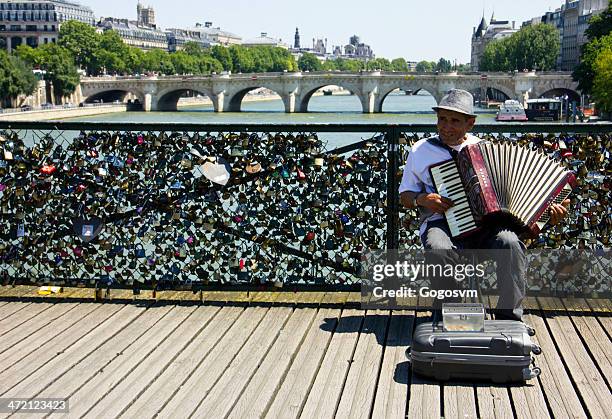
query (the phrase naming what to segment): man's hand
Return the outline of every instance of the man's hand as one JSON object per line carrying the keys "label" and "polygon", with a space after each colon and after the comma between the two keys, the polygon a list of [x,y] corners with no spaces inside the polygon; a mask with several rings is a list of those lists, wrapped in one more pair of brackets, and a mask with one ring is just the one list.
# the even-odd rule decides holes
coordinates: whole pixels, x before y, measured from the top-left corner
{"label": "man's hand", "polygon": [[455,204],[451,200],[447,198],[434,193],[428,194],[422,194],[418,196],[417,200],[417,204],[423,207],[427,208],[436,213],[442,214]]}
{"label": "man's hand", "polygon": [[550,212],[550,222],[549,220],[550,225],[556,225],[568,215],[568,210],[570,202],[570,199],[566,199],[560,204],[552,204],[549,210]]}

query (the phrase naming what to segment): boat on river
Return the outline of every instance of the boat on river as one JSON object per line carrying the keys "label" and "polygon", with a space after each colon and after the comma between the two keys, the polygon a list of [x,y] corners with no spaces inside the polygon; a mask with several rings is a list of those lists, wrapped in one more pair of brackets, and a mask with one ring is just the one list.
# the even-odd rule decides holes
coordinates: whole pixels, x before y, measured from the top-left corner
{"label": "boat on river", "polygon": [[525,111],[521,104],[516,100],[507,100],[500,105],[496,118],[497,121],[527,121],[528,119]]}

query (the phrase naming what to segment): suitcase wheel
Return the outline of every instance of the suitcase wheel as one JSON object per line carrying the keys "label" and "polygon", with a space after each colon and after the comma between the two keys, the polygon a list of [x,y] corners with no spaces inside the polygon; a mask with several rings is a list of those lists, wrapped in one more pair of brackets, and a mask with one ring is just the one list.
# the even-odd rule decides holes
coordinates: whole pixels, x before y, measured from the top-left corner
{"label": "suitcase wheel", "polygon": [[526,325],[527,332],[529,336],[534,336],[536,333],[535,329],[531,327]]}
{"label": "suitcase wheel", "polygon": [[523,379],[525,380],[529,380],[537,377],[541,374],[541,370],[539,367],[535,367],[532,369],[527,368],[523,369]]}
{"label": "suitcase wheel", "polygon": [[541,348],[537,345],[533,344],[532,347],[532,352],[536,355],[540,355],[542,351],[541,352]]}

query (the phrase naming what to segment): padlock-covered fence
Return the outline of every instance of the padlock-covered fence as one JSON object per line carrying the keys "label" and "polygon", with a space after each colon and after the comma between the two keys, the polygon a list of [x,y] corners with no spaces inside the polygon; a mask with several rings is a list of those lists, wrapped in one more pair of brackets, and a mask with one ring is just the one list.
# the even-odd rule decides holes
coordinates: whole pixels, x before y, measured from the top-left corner
{"label": "padlock-covered fence", "polygon": [[[30,123],[4,122],[0,124],[0,203],[3,229],[0,239],[0,284],[26,283],[144,289],[327,290],[359,290],[362,256],[367,250],[420,248],[417,213],[400,208],[398,191],[403,165],[412,143],[437,131],[434,125],[351,124],[347,125],[220,125],[51,122]],[[510,124],[475,126],[473,133],[495,141],[512,141],[542,150],[576,171],[580,186],[573,192],[569,219],[528,243],[530,248],[608,248],[612,219],[610,205],[612,125]],[[574,292],[598,290],[607,294],[610,284],[589,284],[587,277],[584,284],[574,284]]]}

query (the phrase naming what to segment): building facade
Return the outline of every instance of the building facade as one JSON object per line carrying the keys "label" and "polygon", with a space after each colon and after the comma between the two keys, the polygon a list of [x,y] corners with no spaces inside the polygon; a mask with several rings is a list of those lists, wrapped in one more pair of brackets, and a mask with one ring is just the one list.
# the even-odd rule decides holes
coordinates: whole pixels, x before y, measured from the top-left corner
{"label": "building facade", "polygon": [[571,1],[567,0],[563,7],[563,32],[560,55],[559,59],[560,63],[560,69],[566,71],[572,71],[579,63],[582,46],[587,42],[585,32],[588,27],[588,23],[591,18],[605,10],[608,6],[609,0],[579,0]]}
{"label": "building facade", "polygon": [[156,27],[155,16],[155,11],[151,6],[147,7],[143,6],[139,1],[137,7],[137,21],[139,26],[151,26]]}
{"label": "building facade", "polygon": [[168,50],[168,41],[166,33],[153,27],[147,26],[140,26],[137,21],[132,21],[127,19],[109,18],[103,18],[98,24],[98,28],[103,31],[112,30],[116,32],[120,36],[124,43],[130,46],[138,48],[145,51],[155,49],[159,49]]}
{"label": "building facade", "polygon": [[558,30],[561,48],[557,60],[557,69],[564,71],[572,71],[579,64],[582,46],[587,42],[585,32],[588,27],[588,23],[591,18],[605,10],[609,4],[609,0],[566,0],[564,4],[553,12],[548,12],[540,17],[536,17],[528,21],[523,23],[523,26],[540,23],[545,23],[550,24]]}
{"label": "building facade", "polygon": [[473,28],[473,32],[471,42],[471,59],[470,63],[472,71],[479,71],[480,61],[486,47],[490,42],[502,39],[509,36],[518,31],[515,27],[515,21],[511,22],[506,20],[496,20],[493,14],[489,23],[488,24],[484,16],[482,18],[478,26]]}
{"label": "building facade", "polygon": [[0,48],[5,49],[10,52],[20,45],[27,45],[34,47],[48,43],[53,43],[57,41],[61,24],[69,20],[76,20],[95,26],[95,20],[93,12],[90,8],[74,2],[59,0],[43,0],[39,1],[17,0],[5,0],[0,2]]}
{"label": "building facade", "polygon": [[167,41],[168,45],[168,51],[173,52],[183,50],[186,43],[191,42],[195,43],[203,48],[209,48],[211,45],[210,39],[203,37],[201,32],[185,29],[170,28],[166,30]]}
{"label": "building facade", "polygon": [[353,58],[357,59],[366,60],[375,58],[372,48],[368,45],[364,43],[360,42],[360,38],[356,35],[350,36],[349,42],[344,48],[344,57],[349,58]]}
{"label": "building facade", "polygon": [[259,37],[254,38],[243,41],[242,45],[246,47],[267,46],[284,48],[285,49],[289,49],[289,46],[283,43],[282,39],[270,38],[266,32],[262,32]]}
{"label": "building facade", "polygon": [[196,23],[195,27],[188,30],[201,33],[201,36],[208,39],[212,44],[223,45],[223,46],[238,45],[242,43],[242,38],[239,36],[229,32],[223,30],[219,27],[212,27],[212,22],[205,22],[204,25]]}

